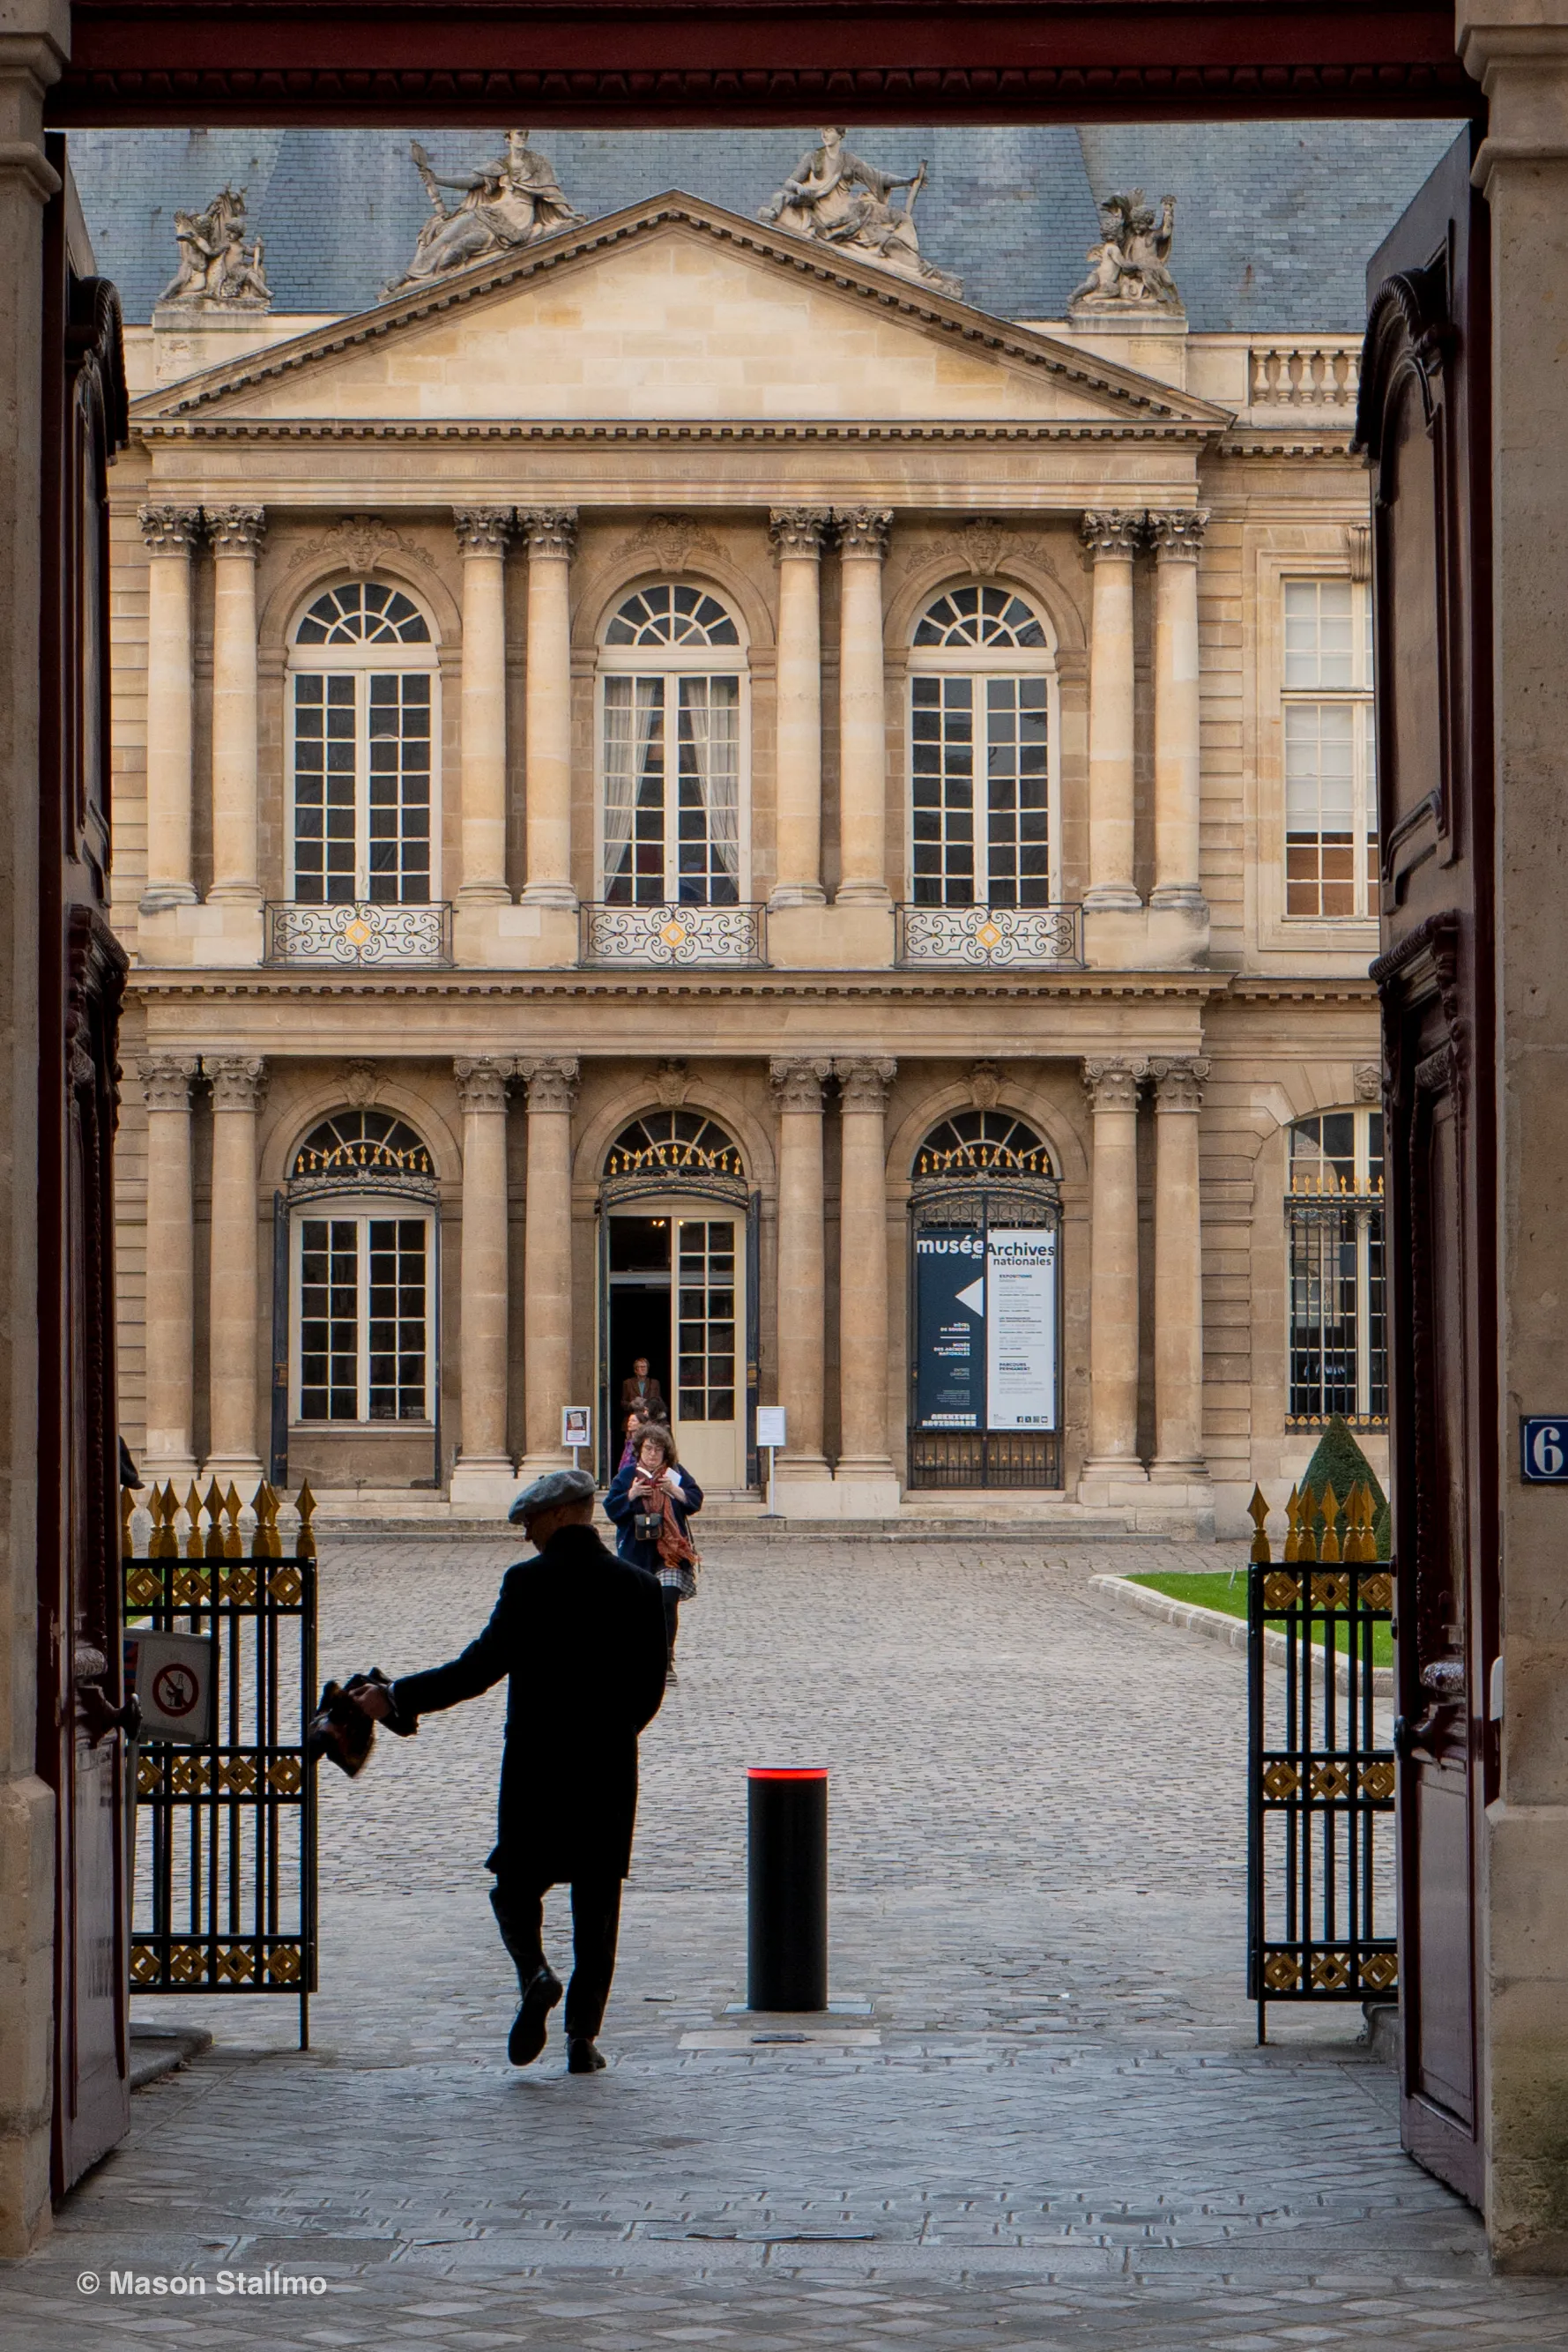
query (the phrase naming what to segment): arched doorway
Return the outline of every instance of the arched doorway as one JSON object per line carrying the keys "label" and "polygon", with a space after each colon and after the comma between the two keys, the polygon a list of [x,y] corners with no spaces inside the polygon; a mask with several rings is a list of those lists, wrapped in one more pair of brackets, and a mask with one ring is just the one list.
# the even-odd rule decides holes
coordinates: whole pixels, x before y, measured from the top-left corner
{"label": "arched doorway", "polygon": [[705,1113],[679,1108],[646,1112],[620,1130],[606,1157],[601,1188],[600,1275],[601,1475],[612,1475],[621,1455],[627,1412],[637,1408],[625,1387],[644,1360],[684,1462],[706,1490],[732,1492],[756,1484],[755,1427],[758,1350],[757,1196],[749,1191],[742,1154],[728,1132]]}
{"label": "arched doorway", "polygon": [[1061,1194],[1048,1146],[1027,1122],[1002,1109],[959,1111],[931,1129],[915,1154],[910,1203],[908,1485],[913,1488],[1059,1487],[1062,1485],[1061,1344]]}

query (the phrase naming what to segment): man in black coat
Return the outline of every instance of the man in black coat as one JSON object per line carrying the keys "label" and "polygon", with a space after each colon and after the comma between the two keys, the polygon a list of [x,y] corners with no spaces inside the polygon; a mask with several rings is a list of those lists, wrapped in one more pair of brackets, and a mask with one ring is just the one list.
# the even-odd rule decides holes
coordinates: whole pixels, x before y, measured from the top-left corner
{"label": "man in black coat", "polygon": [[543,1895],[554,1883],[570,1884],[575,1961],[565,2011],[569,2072],[591,2074],[606,2063],[596,2047],[614,1969],[622,1882],[629,1872],[638,1790],[638,1737],[663,1702],[667,1651],[661,1591],[655,1578],[610,1553],[591,1526],[594,1484],[586,1472],[564,1469],[536,1481],[516,1499],[508,1517],[522,1526],[539,1556],[508,1569],[489,1624],[455,1661],[357,1695],[360,1706],[398,1734],[413,1734],[421,1716],[453,1706],[510,1677],[497,1843],[486,1865],[497,1874],[491,1900],[504,1941],[517,1969],[522,1999],[507,2043],[511,2063],[528,2065],[544,2050],[549,2012],[563,1990],[543,1954]]}

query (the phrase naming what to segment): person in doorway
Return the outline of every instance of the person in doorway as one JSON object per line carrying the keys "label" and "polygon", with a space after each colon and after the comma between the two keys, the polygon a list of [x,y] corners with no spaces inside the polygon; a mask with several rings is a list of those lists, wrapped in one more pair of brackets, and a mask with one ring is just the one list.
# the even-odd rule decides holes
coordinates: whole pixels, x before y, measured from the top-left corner
{"label": "person in doorway", "polygon": [[617,1466],[617,1474],[635,1460],[638,1441],[645,1424],[642,1416],[633,1411],[625,1415],[623,1446]]}
{"label": "person in doorway", "polygon": [[586,1471],[550,1472],[519,1494],[509,1513],[539,1555],[508,1569],[490,1622],[454,1662],[356,1695],[362,1710],[404,1737],[417,1732],[422,1716],[451,1707],[509,1678],[497,1843],[486,1864],[497,1878],[490,1898],[504,1942],[517,1969],[521,1999],[507,2046],[513,2064],[530,2064],[546,2046],[549,2015],[563,1993],[542,1945],[543,1897],[559,1882],[570,1885],[574,1959],[565,2013],[569,2073],[597,2073],[606,2063],[596,2046],[614,1971],[622,1883],[629,1870],[637,1801],[639,1735],[659,1710],[664,1685],[668,1643],[657,1583],[641,1566],[612,1555],[591,1525],[594,1483]]}
{"label": "person in doorway", "polygon": [[674,1438],[667,1427],[650,1423],[638,1435],[636,1460],[620,1471],[603,1498],[606,1514],[618,1528],[617,1549],[621,1558],[656,1575],[662,1587],[667,1637],[667,1681],[678,1682],[674,1662],[680,1602],[695,1591],[695,1552],[687,1534],[689,1517],[702,1507],[703,1492],[689,1474],[679,1469]]}
{"label": "person in doorway", "polygon": [[640,1356],[634,1361],[632,1374],[622,1381],[621,1407],[623,1412],[634,1412],[641,1421],[668,1424],[669,1413],[658,1379],[651,1376],[649,1359]]}

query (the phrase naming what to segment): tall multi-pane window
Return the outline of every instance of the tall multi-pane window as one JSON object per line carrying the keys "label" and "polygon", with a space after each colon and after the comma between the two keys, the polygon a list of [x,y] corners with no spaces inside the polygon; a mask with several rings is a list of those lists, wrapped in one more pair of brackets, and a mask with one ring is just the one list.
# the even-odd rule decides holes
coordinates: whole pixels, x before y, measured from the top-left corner
{"label": "tall multi-pane window", "polygon": [[291,770],[290,898],[310,905],[367,900],[404,904],[429,903],[435,887],[436,656],[428,623],[410,598],[386,583],[348,582],[316,599],[299,623],[290,652]]}
{"label": "tall multi-pane window", "polygon": [[430,1423],[434,1412],[434,1181],[428,1150],[412,1129],[388,1113],[343,1110],[314,1129],[296,1153],[290,1181],[294,1234],[292,1418],[298,1423]]}
{"label": "tall multi-pane window", "polygon": [[1364,917],[1377,912],[1377,837],[1370,591],[1365,584],[1341,578],[1297,578],[1283,582],[1283,718],[1286,833],[1286,915],[1321,919]]}
{"label": "tall multi-pane window", "polygon": [[1043,624],[1026,601],[1008,588],[975,584],[950,589],[927,604],[915,630],[911,668],[911,896],[917,905],[1041,906],[1051,900],[1050,740],[1051,652]]}
{"label": "tall multi-pane window", "polygon": [[1290,1249],[1290,1418],[1313,1423],[1338,1412],[1350,1422],[1380,1426],[1387,1418],[1387,1353],[1382,1113],[1357,1108],[1316,1115],[1292,1125],[1286,1213]]}
{"label": "tall multi-pane window", "polygon": [[601,654],[602,897],[612,905],[737,904],[746,873],[744,722],[746,668],[737,623],[718,598],[696,586],[663,583],[625,598],[608,625]]}

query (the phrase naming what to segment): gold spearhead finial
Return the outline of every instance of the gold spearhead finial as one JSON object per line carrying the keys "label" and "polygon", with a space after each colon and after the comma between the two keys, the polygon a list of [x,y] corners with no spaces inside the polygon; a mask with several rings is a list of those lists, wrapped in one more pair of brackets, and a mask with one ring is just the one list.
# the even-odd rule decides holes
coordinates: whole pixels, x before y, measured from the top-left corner
{"label": "gold spearhead finial", "polygon": [[1254,1525],[1254,1534],[1250,1552],[1250,1559],[1255,1564],[1270,1564],[1271,1551],[1267,1530],[1269,1505],[1256,1484],[1248,1509]]}

